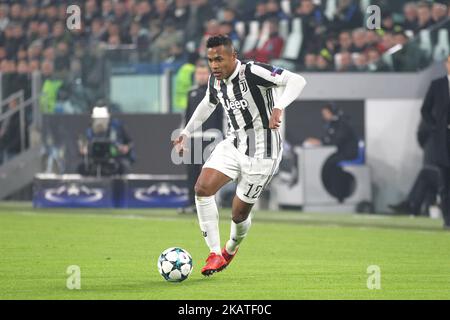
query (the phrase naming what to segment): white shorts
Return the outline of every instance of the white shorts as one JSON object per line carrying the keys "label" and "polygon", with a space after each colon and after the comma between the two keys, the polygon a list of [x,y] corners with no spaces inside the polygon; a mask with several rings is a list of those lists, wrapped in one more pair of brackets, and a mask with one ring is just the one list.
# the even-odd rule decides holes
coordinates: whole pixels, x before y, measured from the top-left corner
{"label": "white shorts", "polygon": [[269,184],[273,176],[278,170],[281,156],[277,159],[260,159],[249,157],[237,150],[230,140],[225,139],[217,145],[202,168],[210,168],[219,171],[232,179],[237,181],[237,187],[236,194],[240,200],[250,204],[255,204],[262,192]]}

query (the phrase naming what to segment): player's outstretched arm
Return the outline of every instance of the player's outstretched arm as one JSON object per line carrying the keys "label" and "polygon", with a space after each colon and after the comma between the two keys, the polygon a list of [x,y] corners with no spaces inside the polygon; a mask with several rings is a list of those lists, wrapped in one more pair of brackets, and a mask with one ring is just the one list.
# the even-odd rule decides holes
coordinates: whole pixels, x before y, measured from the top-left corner
{"label": "player's outstretched arm", "polygon": [[182,157],[183,152],[187,150],[186,146],[186,142],[192,133],[206,121],[215,109],[215,106],[209,103],[208,94],[207,94],[197,107],[188,123],[182,131],[179,137],[173,141],[173,144],[176,149],[177,153]]}

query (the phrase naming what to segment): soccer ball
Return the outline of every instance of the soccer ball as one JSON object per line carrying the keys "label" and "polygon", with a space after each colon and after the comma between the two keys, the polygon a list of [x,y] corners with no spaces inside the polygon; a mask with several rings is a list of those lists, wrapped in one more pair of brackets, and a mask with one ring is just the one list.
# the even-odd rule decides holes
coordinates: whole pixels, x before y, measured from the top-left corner
{"label": "soccer ball", "polygon": [[193,268],[193,263],[191,255],[185,250],[181,248],[176,247],[172,247],[167,249],[163,251],[159,257],[157,265],[159,272],[165,280],[172,282],[179,282],[183,281],[188,278]]}

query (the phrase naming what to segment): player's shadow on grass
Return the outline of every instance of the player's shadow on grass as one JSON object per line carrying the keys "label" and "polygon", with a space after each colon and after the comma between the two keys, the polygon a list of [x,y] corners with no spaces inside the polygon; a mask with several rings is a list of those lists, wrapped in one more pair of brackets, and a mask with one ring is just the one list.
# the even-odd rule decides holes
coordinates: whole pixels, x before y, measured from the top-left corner
{"label": "player's shadow on grass", "polygon": [[185,281],[179,282],[172,282],[166,281],[162,279],[161,281],[151,281],[152,284],[166,288],[168,285],[171,286],[173,286],[172,285],[176,287],[181,286],[188,286],[190,287],[200,285],[209,279],[205,278],[193,278],[191,279],[186,279]]}
{"label": "player's shadow on grass", "polygon": [[208,278],[197,278],[187,279],[181,282],[168,282],[161,278],[161,280],[149,280],[136,283],[113,284],[102,286],[93,286],[86,290],[93,292],[102,291],[110,291],[121,292],[119,291],[131,292],[135,291],[138,292],[154,290],[173,288],[188,287],[192,287],[201,285],[205,283],[205,281],[212,280]]}

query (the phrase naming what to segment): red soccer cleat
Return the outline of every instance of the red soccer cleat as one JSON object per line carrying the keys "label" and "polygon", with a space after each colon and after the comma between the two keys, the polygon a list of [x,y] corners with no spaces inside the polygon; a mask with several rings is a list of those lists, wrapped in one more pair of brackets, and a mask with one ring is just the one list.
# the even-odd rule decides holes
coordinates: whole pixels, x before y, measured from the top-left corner
{"label": "red soccer cleat", "polygon": [[225,260],[223,256],[215,254],[213,251],[208,257],[206,260],[207,264],[202,268],[201,273],[206,276],[210,276],[214,273],[222,271],[227,265],[227,261]]}
{"label": "red soccer cleat", "polygon": [[226,249],[226,244],[222,250],[222,255],[226,261],[227,263],[227,267],[231,262],[232,260],[235,256],[239,248],[239,247],[236,249],[234,254],[232,255],[228,253]]}

